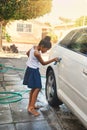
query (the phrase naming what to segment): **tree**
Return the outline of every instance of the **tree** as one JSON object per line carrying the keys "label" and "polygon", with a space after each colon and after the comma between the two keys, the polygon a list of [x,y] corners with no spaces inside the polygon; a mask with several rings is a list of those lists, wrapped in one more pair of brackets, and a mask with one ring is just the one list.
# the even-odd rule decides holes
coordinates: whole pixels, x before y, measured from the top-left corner
{"label": "tree", "polygon": [[2,46],[2,26],[6,26],[7,23],[11,20],[18,20],[20,19],[25,20],[40,17],[38,16],[43,16],[45,14],[50,12],[51,11],[52,1],[53,0],[0,0],[0,49]]}
{"label": "tree", "polygon": [[75,21],[75,25],[76,27],[79,26],[83,26],[87,25],[87,16],[82,16]]}
{"label": "tree", "polygon": [[57,43],[58,39],[58,37],[55,33],[54,30],[50,30],[50,32],[48,32],[48,36],[52,37],[51,38],[52,43]]}

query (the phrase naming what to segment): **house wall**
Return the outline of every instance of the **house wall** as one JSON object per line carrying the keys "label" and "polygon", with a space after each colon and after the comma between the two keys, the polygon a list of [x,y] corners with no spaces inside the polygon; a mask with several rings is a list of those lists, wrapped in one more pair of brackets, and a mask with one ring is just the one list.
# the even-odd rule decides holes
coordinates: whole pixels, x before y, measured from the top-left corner
{"label": "house wall", "polygon": [[[10,23],[6,26],[6,29],[8,33],[11,37],[13,43],[25,43],[36,44],[38,41],[39,43],[39,41],[42,37],[42,28],[44,28],[44,25],[33,20],[24,21],[20,20],[19,21],[15,21]],[[17,24],[19,23],[28,24],[32,24],[32,32],[18,32],[17,29]]]}
{"label": "house wall", "polygon": [[[14,21],[13,21],[6,26],[6,29],[8,33],[11,37],[13,45],[14,44],[18,43],[23,44],[21,43],[26,44],[38,44],[38,43],[41,39],[42,38],[50,32],[50,28],[51,29],[53,28],[48,26],[47,25],[42,23],[35,20],[29,20],[25,21],[21,20],[16,21],[18,20]],[[55,25],[54,27],[54,31],[57,36],[58,36],[58,40],[60,40],[60,39],[69,29],[73,28],[73,24],[63,25],[63,24],[61,25]],[[21,32],[17,31],[17,25],[18,23],[23,24],[32,24],[32,31],[30,32]]]}

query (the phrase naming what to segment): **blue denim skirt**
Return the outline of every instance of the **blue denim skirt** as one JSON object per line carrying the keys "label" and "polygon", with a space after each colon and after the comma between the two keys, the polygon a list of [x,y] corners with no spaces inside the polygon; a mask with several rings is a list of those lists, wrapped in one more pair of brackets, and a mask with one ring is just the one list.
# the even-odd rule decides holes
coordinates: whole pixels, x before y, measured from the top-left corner
{"label": "blue denim skirt", "polygon": [[25,72],[23,83],[23,84],[28,86],[28,88],[40,88],[41,90],[42,86],[41,81],[41,76],[39,70],[39,68],[35,69],[28,67],[27,68]]}

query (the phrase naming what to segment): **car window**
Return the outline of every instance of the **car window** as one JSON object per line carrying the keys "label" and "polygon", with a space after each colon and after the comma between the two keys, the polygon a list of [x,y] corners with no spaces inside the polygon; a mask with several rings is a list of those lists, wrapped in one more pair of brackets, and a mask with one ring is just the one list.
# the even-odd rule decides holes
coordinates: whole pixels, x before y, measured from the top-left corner
{"label": "car window", "polygon": [[80,50],[79,51],[84,54],[87,54],[87,33],[83,33],[79,38],[78,40],[77,38],[77,42],[78,42],[80,46]]}
{"label": "car window", "polygon": [[68,35],[63,39],[64,40],[60,42],[61,45],[69,49],[79,53],[86,54],[87,56],[87,28],[83,29],[75,30]]}
{"label": "car window", "polygon": [[59,44],[62,46],[67,47],[67,45],[69,45],[73,37],[76,33],[78,31],[74,30],[70,32],[62,39],[64,40],[61,40]]}
{"label": "car window", "polygon": [[85,54],[87,54],[87,30],[83,29],[80,29],[75,36],[75,38],[74,36],[70,43],[67,47],[68,48],[72,49],[71,50]]}

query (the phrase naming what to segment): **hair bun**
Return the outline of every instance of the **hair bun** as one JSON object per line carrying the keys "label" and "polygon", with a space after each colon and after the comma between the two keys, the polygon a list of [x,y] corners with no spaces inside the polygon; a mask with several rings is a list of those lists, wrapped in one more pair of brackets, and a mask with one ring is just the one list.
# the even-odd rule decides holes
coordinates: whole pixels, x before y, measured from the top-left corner
{"label": "hair bun", "polygon": [[45,36],[44,40],[50,41],[51,39],[51,37],[49,36]]}

